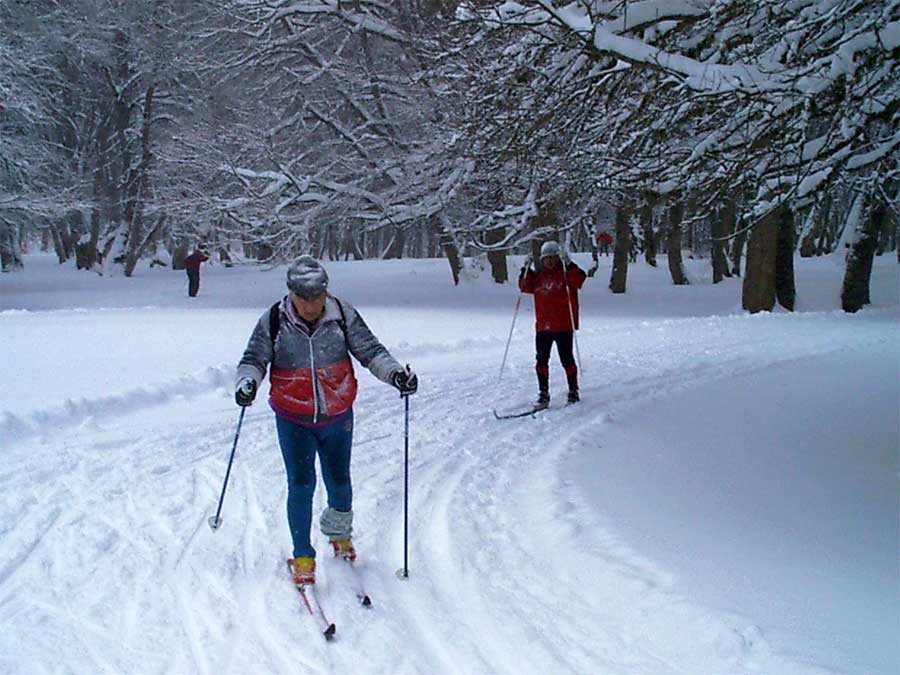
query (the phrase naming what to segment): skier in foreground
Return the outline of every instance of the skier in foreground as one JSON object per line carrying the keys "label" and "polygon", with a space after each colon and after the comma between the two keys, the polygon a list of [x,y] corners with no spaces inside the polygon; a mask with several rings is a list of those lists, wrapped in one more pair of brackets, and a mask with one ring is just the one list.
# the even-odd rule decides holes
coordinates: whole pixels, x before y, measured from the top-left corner
{"label": "skier in foreground", "polygon": [[578,327],[578,292],[587,277],[586,273],[571,261],[565,261],[559,244],[555,241],[546,241],[541,248],[541,271],[532,270],[528,261],[522,268],[519,279],[519,287],[522,292],[534,294],[534,302],[536,318],[536,370],[539,388],[539,394],[535,409],[543,409],[549,407],[549,361],[552,344],[556,343],[560,360],[565,370],[568,384],[568,404],[580,401],[578,385],[577,367],[573,354],[573,333]]}
{"label": "skier in foreground", "polygon": [[253,332],[237,370],[235,400],[240,407],[252,404],[267,367],[271,364],[269,404],[275,413],[277,431],[288,480],[287,514],[293,542],[292,570],[295,584],[314,584],[316,552],[310,541],[313,496],[316,482],[315,457],[318,453],[327,493],[327,507],[320,516],[320,529],[332,544],[334,554],[352,562],[357,556],[351,539],[353,514],[350,469],[353,422],[352,406],[358,390],[350,353],[377,378],[397,388],[403,396],[417,391],[417,376],[400,365],[372,333],[355,308],[327,293],[328,275],[319,262],[307,254],[294,260],[287,272],[288,295],[262,315]]}

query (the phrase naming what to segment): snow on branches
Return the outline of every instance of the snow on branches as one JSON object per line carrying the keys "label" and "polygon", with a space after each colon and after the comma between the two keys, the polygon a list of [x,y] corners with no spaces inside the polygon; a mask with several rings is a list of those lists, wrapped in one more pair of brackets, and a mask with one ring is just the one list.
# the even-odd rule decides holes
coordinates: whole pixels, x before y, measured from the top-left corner
{"label": "snow on branches", "polygon": [[493,152],[493,159],[523,158],[532,174],[558,175],[560,157],[565,159],[567,179],[654,192],[697,192],[715,197],[727,191],[750,194],[759,213],[787,200],[800,204],[854,174],[897,174],[898,66],[897,46],[900,34],[900,3],[847,0],[798,0],[794,2],[685,1],[608,2],[539,0],[468,9],[463,13],[481,43],[490,41],[499,57],[485,66],[494,82],[482,84],[477,135]]}

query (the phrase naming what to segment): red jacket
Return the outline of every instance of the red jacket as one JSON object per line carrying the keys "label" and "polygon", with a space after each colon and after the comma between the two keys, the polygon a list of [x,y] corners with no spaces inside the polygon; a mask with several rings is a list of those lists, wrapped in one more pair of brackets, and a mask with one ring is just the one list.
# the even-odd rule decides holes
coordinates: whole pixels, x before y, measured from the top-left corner
{"label": "red jacket", "polygon": [[202,262],[206,262],[209,257],[196,251],[185,258],[184,263],[186,269],[192,271],[198,271]]}
{"label": "red jacket", "polygon": [[[519,287],[522,292],[535,294],[536,332],[546,331],[559,332],[571,331],[579,327],[579,315],[578,292],[587,277],[586,273],[576,265],[570,263],[566,265],[567,274],[564,278],[562,266],[552,271],[545,267],[539,274],[530,269],[519,281]],[[571,316],[569,309],[569,302],[571,302]]]}

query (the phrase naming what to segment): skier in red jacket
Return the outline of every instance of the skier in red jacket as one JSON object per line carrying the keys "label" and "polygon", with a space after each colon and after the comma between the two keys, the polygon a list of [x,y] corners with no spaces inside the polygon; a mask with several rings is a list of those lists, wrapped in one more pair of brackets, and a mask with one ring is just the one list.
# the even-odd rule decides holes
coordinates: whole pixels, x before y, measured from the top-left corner
{"label": "skier in red jacket", "polygon": [[189,282],[189,286],[188,291],[189,297],[196,297],[199,289],[200,279],[200,269],[201,263],[206,262],[209,258],[198,247],[192,253],[184,259],[184,263]]}
{"label": "skier in red jacket", "polygon": [[599,233],[596,238],[600,248],[600,254],[608,256],[609,254],[609,247],[613,244],[614,240],[611,234],[606,231],[602,231],[604,232]]}
{"label": "skier in red jacket", "polygon": [[566,373],[568,385],[568,404],[580,401],[579,395],[576,363],[573,354],[573,338],[579,319],[578,291],[588,275],[573,262],[562,260],[560,245],[554,241],[546,241],[541,248],[541,269],[536,273],[527,263],[522,269],[519,280],[519,287],[522,292],[534,294],[536,321],[536,370],[539,387],[539,395],[536,408],[541,409],[549,406],[549,359],[552,346],[555,341],[560,359]]}

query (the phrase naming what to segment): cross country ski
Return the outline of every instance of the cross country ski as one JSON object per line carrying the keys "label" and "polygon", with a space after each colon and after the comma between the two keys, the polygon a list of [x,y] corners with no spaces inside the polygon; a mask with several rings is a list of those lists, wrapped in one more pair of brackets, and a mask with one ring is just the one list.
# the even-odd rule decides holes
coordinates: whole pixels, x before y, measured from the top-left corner
{"label": "cross country ski", "polygon": [[[323,635],[327,641],[333,640],[336,630],[335,624],[329,621],[323,610],[314,584],[303,584],[293,583],[300,596],[303,604],[308,611],[310,615],[318,619],[324,627]],[[295,574],[294,570],[293,559],[288,558],[287,563],[288,571],[291,576],[292,582]]]}
{"label": "cross country ski", "polygon": [[507,413],[501,413],[494,409],[492,411],[497,420],[503,420],[514,419],[531,416],[532,417],[546,408],[538,407],[533,407],[527,410]]}

